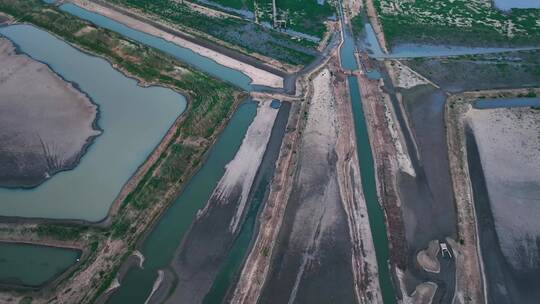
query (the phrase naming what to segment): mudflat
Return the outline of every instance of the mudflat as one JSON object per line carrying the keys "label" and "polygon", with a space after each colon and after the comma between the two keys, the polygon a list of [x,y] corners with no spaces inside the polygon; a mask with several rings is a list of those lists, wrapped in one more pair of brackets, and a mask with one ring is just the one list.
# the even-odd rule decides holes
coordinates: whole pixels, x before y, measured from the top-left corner
{"label": "mudflat", "polygon": [[46,65],[23,54],[18,54],[13,44],[7,39],[0,37],[0,187],[33,187],[39,185],[55,173],[75,167],[94,137],[100,134],[96,120],[98,113],[97,106],[83,93],[57,75]]}
{"label": "mudflat", "polygon": [[[484,255],[485,272],[488,278],[488,297],[492,303],[536,303],[539,295],[538,287],[538,279],[540,272],[540,224],[537,219],[540,212],[539,198],[540,194],[540,154],[540,138],[538,130],[540,123],[540,111],[526,107],[521,108],[471,109],[467,115],[468,123],[473,132],[478,151],[485,188],[483,192],[479,191],[474,197],[483,196],[486,204],[479,206],[480,202],[476,202],[480,221],[480,239],[483,243],[482,251]],[[475,175],[470,178],[478,184],[480,178]],[[482,217],[492,217],[492,221],[482,221]],[[492,238],[492,242],[487,242],[487,238]]]}

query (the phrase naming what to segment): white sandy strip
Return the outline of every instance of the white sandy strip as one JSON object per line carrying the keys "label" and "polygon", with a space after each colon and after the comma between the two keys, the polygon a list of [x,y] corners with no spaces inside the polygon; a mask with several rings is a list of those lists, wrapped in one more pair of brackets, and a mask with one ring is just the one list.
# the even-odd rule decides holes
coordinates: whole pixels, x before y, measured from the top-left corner
{"label": "white sandy strip", "polygon": [[160,286],[163,280],[164,276],[164,271],[162,270],[158,270],[158,276],[156,280],[153,285],[151,292],[147,298],[144,304],[148,304],[150,300],[154,294]]}
{"label": "white sandy strip", "polygon": [[387,121],[392,139],[396,149],[398,163],[400,170],[414,177],[416,174],[409,155],[405,148],[404,150],[401,138],[401,132],[397,128],[395,121],[396,120],[393,114],[389,108],[389,100],[385,100],[384,104],[385,108],[385,117]]}
{"label": "white sandy strip", "polygon": [[212,197],[226,202],[233,189],[238,185],[242,188],[236,213],[230,224],[230,231],[234,233],[236,230],[246,204],[250,190],[261,162],[269,140],[274,122],[277,116],[278,110],[270,107],[270,99],[259,103],[256,116],[247,131],[240,148],[232,161],[227,164],[225,173],[214,191]]}
{"label": "white sandy strip", "polygon": [[283,78],[279,76],[258,68],[197,44],[171,34],[165,32],[148,24],[99,5],[83,0],[71,0],[69,1],[85,9],[112,19],[134,29],[160,38],[191,50],[198,54],[211,59],[224,66],[240,71],[252,79],[252,85],[259,85],[277,88],[283,88]]}
{"label": "white sandy strip", "polygon": [[432,82],[408,67],[397,60],[388,60],[390,61],[385,61],[385,65],[389,71],[390,78],[396,87],[408,89],[416,86],[429,83],[435,86]]}
{"label": "white sandy strip", "polygon": [[144,269],[143,265],[145,260],[145,258],[143,254],[138,250],[135,250],[133,253],[133,255],[137,257],[139,260],[139,268]]}
{"label": "white sandy strip", "polygon": [[109,287],[105,292],[106,293],[107,293],[116,289],[119,287],[120,287],[120,283],[118,279],[119,278],[115,278]]}

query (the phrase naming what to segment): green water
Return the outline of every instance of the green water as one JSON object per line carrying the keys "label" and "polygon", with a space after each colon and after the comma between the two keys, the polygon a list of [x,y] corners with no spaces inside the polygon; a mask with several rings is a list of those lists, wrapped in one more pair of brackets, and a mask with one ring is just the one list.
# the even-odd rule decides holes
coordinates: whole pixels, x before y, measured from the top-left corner
{"label": "green water", "polygon": [[157,277],[157,271],[168,266],[185,233],[187,232],[199,209],[203,208],[217,183],[223,174],[225,165],[231,161],[239,148],[248,127],[255,117],[257,105],[252,102],[241,105],[210,152],[207,159],[201,168],[174,202],[143,244],[141,251],[145,257],[144,269],[134,268],[123,278],[121,287],[111,296],[109,303],[123,303],[128,304],[143,303],[150,293],[154,282]]}
{"label": "green water", "polygon": [[70,3],[59,6],[61,10],[83,19],[87,20],[101,27],[111,30],[131,39],[150,46],[169,54],[184,62],[193,66],[199,70],[203,71],[218,78],[233,84],[245,90],[250,90],[251,79],[247,76],[239,71],[221,65],[210,58],[198,54],[187,48],[182,47],[178,45],[155,36],[138,31],[104,16],[89,11]]}
{"label": "green water", "polygon": [[358,150],[357,151],[360,165],[362,184],[364,195],[367,205],[370,223],[377,259],[379,274],[379,279],[383,300],[387,304],[396,302],[395,297],[395,293],[391,279],[388,264],[389,256],[388,241],[386,232],[385,218],[377,197],[374,166],[372,154],[359,92],[358,82],[356,76],[349,76],[348,80],[353,112],[355,123],[355,130]]}
{"label": "green water", "polygon": [[70,266],[80,257],[80,252],[76,250],[52,247],[23,244],[0,243],[0,283],[12,284],[30,286],[40,286],[66,270]]}

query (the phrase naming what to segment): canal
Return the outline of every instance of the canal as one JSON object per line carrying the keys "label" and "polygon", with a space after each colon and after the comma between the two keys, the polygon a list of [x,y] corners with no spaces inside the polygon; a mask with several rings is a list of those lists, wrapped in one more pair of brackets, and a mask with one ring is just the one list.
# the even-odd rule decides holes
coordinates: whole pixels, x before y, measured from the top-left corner
{"label": "canal", "polygon": [[[356,141],[363,191],[368,210],[369,218],[377,260],[379,275],[379,282],[384,304],[396,303],[395,292],[391,277],[389,262],[389,244],[386,229],[385,217],[377,196],[374,166],[374,162],[360,96],[360,89],[358,85],[358,80],[356,76],[348,76],[349,91],[355,124]],[[355,56],[356,48],[352,34],[346,27],[342,17],[343,33],[343,43],[340,50],[340,57],[342,68],[346,70],[359,70]]]}
{"label": "canal", "polygon": [[138,85],[136,80],[128,78],[111,66],[106,60],[86,54],[45,31],[30,25],[20,24],[0,28],[0,35],[7,37],[18,47],[18,51],[46,64],[56,73],[87,95],[98,107],[97,125],[103,131],[90,146],[75,169],[58,173],[38,187],[30,189],[0,189],[0,216],[85,220],[91,222],[98,222],[106,217],[111,205],[123,186],[158,144],[180,114],[185,110],[187,103],[183,96],[169,89],[161,87],[151,87],[145,88]]}

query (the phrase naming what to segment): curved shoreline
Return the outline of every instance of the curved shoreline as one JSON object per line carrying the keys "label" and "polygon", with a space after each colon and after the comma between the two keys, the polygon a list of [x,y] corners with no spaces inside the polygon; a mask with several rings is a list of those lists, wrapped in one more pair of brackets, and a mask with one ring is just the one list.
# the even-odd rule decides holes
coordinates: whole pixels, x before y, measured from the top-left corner
{"label": "curved shoreline", "polygon": [[[159,156],[168,145],[183,119],[191,104],[191,97],[188,93],[167,85],[157,85],[149,83],[142,79],[133,75],[127,71],[115,64],[108,58],[94,53],[82,48],[78,45],[64,39],[55,33],[32,24],[23,22],[0,26],[3,27],[14,25],[27,25],[43,31],[53,36],[86,55],[105,60],[114,70],[119,72],[125,77],[136,81],[136,85],[143,88],[158,87],[169,89],[183,96],[186,100],[186,107],[175,120],[163,136],[160,142],[137,168],[133,174],[126,181],[120,189],[116,197],[110,205],[109,209],[105,217],[98,221],[91,221],[80,219],[13,216],[6,216],[0,215],[0,223],[35,223],[39,224],[48,223],[55,223],[103,227],[108,227],[111,223],[111,219],[117,212],[121,203],[125,198],[138,184],[141,179],[155,162]],[[71,84],[78,90],[86,95],[99,110],[100,105],[95,102],[87,93],[80,90],[80,86],[75,82],[67,81],[62,75],[58,73],[47,63],[36,59],[21,50],[20,46],[7,37],[0,35],[2,37],[9,40],[19,51],[32,59],[45,65],[63,80]],[[70,169],[61,171],[69,171],[75,169],[75,167]],[[101,134],[106,131],[100,128]],[[35,188],[40,185],[28,188],[29,189]],[[153,159],[152,163],[147,163]],[[96,117],[96,124],[98,118]],[[88,149],[90,145],[85,148]]]}
{"label": "curved shoreline", "polygon": [[[85,144],[81,148],[72,164],[61,169],[48,172],[51,176],[47,177],[43,177],[40,181],[35,184],[26,186],[27,185],[15,186],[4,186],[0,184],[0,188],[11,189],[33,189],[41,185],[52,178],[56,174],[62,172],[73,170],[79,165],[82,158],[87,152],[89,148],[94,142],[97,137],[103,134],[104,130],[99,126],[98,122],[101,116],[100,105],[86,92],[81,89],[78,83],[65,79],[61,74],[57,72],[47,63],[37,59],[22,50],[21,48],[16,42],[9,38],[0,34],[0,39],[6,39],[13,47],[15,56],[24,56],[37,63],[45,65],[51,73],[53,75],[59,78],[69,87],[86,98],[91,105],[95,106],[96,112],[91,126],[93,131],[100,132],[97,134],[89,137],[85,140]],[[0,28],[11,26],[9,25],[0,25]]]}
{"label": "curved shoreline", "polygon": [[[87,1],[73,0],[69,0],[68,2],[82,9],[110,19],[136,31],[152,36],[193,52],[198,55],[209,59],[220,65],[240,72],[246,76],[251,80],[250,85],[257,85],[277,89],[284,89],[287,73],[278,69],[269,66],[256,59],[234,51],[222,46],[210,43],[199,38],[184,33],[134,12],[132,9],[118,6],[98,0]],[[277,79],[269,81],[267,77],[273,77]],[[268,75],[259,75],[264,72]]]}

